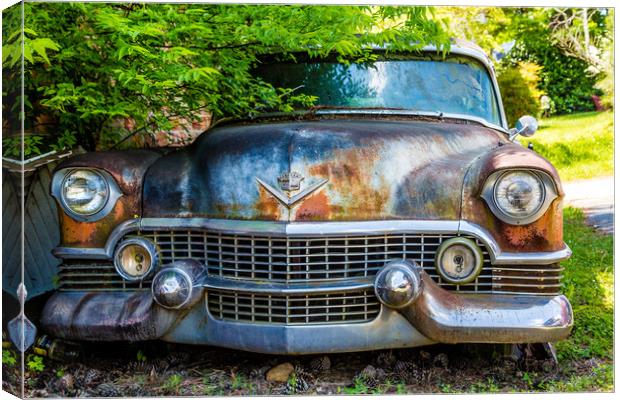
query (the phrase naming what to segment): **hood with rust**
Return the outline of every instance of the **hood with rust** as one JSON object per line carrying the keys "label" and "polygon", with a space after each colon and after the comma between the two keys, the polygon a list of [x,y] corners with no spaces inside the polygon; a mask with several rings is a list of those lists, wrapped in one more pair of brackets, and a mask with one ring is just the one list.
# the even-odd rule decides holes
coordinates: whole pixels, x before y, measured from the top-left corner
{"label": "hood with rust", "polygon": [[[204,134],[191,147],[162,157],[149,168],[144,180],[143,217],[195,217],[292,221],[407,219],[459,219],[461,212],[464,177],[469,166],[482,155],[506,142],[500,133],[480,125],[442,121],[356,120],[328,120],[260,123],[217,127]],[[297,172],[303,176],[299,190],[282,194],[292,196],[326,178],[328,182],[291,206],[285,205],[259,183],[258,179],[281,191],[277,177],[287,172]]]}

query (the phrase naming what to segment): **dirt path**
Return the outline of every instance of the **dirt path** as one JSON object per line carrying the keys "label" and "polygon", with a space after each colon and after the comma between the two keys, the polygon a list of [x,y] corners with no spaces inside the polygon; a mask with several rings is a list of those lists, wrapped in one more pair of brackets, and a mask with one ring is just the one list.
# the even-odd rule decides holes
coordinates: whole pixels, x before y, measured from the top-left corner
{"label": "dirt path", "polygon": [[605,177],[595,179],[575,181],[564,183],[563,187],[566,194],[564,201],[564,206],[571,206],[583,209],[588,223],[606,234],[613,234],[614,230],[613,216],[614,214],[614,182],[613,177]]}

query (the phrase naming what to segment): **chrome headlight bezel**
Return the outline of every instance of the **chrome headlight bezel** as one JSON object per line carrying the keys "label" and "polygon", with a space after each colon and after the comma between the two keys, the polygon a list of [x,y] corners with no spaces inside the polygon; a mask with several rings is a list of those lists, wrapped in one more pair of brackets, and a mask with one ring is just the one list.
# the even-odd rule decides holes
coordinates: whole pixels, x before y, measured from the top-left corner
{"label": "chrome headlight bezel", "polygon": [[[548,209],[552,201],[558,197],[558,193],[555,182],[547,173],[537,170],[522,168],[516,168],[512,169],[506,169],[493,172],[486,180],[482,190],[481,195],[495,216],[503,222],[513,225],[523,225],[531,223],[539,219]],[[531,175],[541,183],[541,189],[543,193],[542,201],[529,215],[521,216],[520,217],[508,214],[497,204],[496,193],[496,188],[503,178],[514,172],[518,172],[527,173]]]}
{"label": "chrome headlight bezel", "polygon": [[[82,222],[93,222],[101,219],[110,213],[122,193],[116,182],[108,172],[99,169],[86,167],[82,168],[67,168],[59,170],[53,175],[51,186],[51,193],[56,199],[63,209],[65,213],[75,220]],[[85,214],[79,213],[72,209],[67,203],[63,193],[63,184],[69,175],[79,171],[87,171],[95,174],[102,178],[107,186],[108,194],[103,206],[97,211],[89,214]]]}

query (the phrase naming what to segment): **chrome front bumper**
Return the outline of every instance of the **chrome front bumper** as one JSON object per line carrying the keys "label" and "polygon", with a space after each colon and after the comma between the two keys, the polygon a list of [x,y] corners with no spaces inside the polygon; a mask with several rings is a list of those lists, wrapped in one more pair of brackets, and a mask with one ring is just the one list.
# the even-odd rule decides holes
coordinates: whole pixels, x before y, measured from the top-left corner
{"label": "chrome front bumper", "polygon": [[[301,354],[358,351],[421,346],[438,342],[447,343],[488,343],[551,342],[566,338],[570,334],[573,322],[572,308],[565,296],[465,295],[447,291],[439,287],[425,272],[421,271],[422,289],[417,299],[410,305],[398,311],[382,306],[378,316],[370,322],[309,325],[292,325],[238,322],[215,319],[208,310],[205,297],[190,308],[178,311],[165,310],[153,302],[150,292],[58,292],[47,303],[43,313],[42,325],[51,334],[65,339],[103,341],[124,340],[132,341],[159,339],[172,342],[211,345],[264,353],[281,354]],[[208,292],[210,287],[222,288],[221,280],[212,282],[207,278],[203,288]],[[282,290],[268,286],[263,290]]]}

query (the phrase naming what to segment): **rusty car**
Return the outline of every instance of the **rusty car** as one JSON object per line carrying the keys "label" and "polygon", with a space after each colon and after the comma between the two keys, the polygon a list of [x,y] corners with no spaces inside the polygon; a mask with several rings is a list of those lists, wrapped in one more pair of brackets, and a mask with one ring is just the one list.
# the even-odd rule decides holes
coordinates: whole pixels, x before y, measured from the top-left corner
{"label": "rusty car", "polygon": [[275,58],[256,66],[256,76],[276,87],[293,89],[314,97],[316,105],[287,112],[267,111],[248,117],[218,121],[188,146],[169,152],[145,149],[85,153],[65,160],[56,169],[49,189],[59,205],[61,242],[52,253],[62,260],[57,290],[46,303],[40,324],[53,337],[76,341],[162,341],[215,346],[273,354],[299,354],[415,347],[438,343],[548,343],[567,338],[574,322],[571,306],[561,291],[562,262],[572,254],[563,240],[562,185],[553,165],[517,139],[532,135],[538,126],[534,117],[523,116],[512,129],[508,126],[492,62],[483,50],[458,42],[445,54],[432,47],[406,52],[373,50],[374,58],[359,62],[344,62],[334,57]]}

